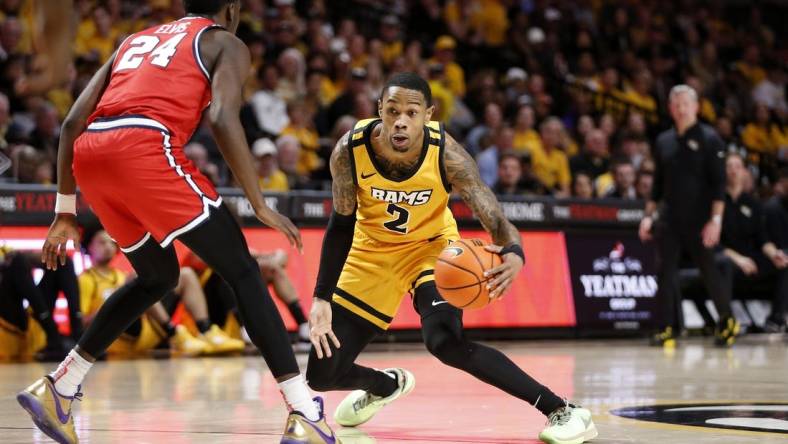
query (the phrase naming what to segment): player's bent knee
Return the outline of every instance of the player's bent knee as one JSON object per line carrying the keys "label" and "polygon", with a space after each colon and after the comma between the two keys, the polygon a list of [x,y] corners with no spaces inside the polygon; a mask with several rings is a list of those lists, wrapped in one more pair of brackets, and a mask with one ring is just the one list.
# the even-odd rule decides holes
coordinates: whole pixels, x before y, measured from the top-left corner
{"label": "player's bent knee", "polygon": [[321,367],[317,368],[310,365],[307,369],[306,376],[307,382],[311,389],[319,392],[332,391],[336,386],[336,376],[330,370],[330,366]]}
{"label": "player's bent knee", "polygon": [[459,340],[447,334],[435,335],[429,338],[425,341],[428,351],[443,363],[452,367],[461,368],[466,360],[469,352],[472,345],[466,341]]}
{"label": "player's bent knee", "polygon": [[256,279],[259,274],[260,273],[255,260],[250,256],[247,260],[237,263],[234,267],[219,273],[224,280],[232,287],[236,287],[239,283],[251,279]]}
{"label": "player's bent knee", "polygon": [[176,288],[179,278],[179,270],[177,267],[170,270],[163,270],[155,275],[151,276],[138,276],[138,281],[146,291],[152,295],[156,295],[160,297],[166,293]]}

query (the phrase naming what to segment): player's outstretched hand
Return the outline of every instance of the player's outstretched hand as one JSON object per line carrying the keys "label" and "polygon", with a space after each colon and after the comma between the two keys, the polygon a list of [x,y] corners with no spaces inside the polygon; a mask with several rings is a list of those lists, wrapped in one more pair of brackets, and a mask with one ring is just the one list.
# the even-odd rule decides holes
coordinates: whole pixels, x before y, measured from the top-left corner
{"label": "player's outstretched hand", "polygon": [[330,339],[335,348],[340,348],[341,344],[335,335],[332,329],[332,310],[330,302],[318,298],[314,298],[310,313],[309,326],[310,324],[310,340],[315,350],[318,359],[322,359],[324,356],[328,357],[332,356],[331,348],[329,342]]}
{"label": "player's outstretched hand", "polygon": [[43,246],[41,261],[45,264],[47,269],[56,270],[58,266],[58,258],[61,265],[65,265],[67,244],[69,240],[74,240],[74,248],[78,248],[79,238],[80,238],[77,221],[75,216],[70,214],[57,214],[49,229],[46,239]]}
{"label": "player's outstretched hand", "polygon": [[[502,256],[502,264],[485,272],[485,277],[494,276],[493,280],[488,282],[489,296],[492,299],[500,298],[509,288],[513,281],[524,265],[524,261],[515,253],[507,253]],[[488,251],[499,254],[502,251],[503,247],[496,245],[488,245],[484,248]]]}
{"label": "player's outstretched hand", "polygon": [[302,254],[303,250],[302,239],[299,231],[289,218],[266,206],[256,211],[256,216],[262,223],[283,233],[288,239],[291,245],[297,248]]}

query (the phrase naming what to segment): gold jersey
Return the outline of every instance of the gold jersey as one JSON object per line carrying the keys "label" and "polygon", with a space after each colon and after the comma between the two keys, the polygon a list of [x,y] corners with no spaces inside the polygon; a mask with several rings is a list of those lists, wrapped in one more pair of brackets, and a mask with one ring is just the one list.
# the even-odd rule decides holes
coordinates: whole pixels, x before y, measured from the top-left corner
{"label": "gold jersey", "polygon": [[125,273],[116,268],[112,268],[109,274],[104,274],[99,272],[93,268],[89,268],[79,275],[78,279],[80,292],[80,306],[81,312],[85,315],[92,315],[98,312],[100,308],[111,294],[125,283],[126,277]]}
{"label": "gold jersey", "polygon": [[424,129],[424,143],[417,167],[412,175],[397,180],[387,176],[374,157],[371,139],[372,130],[381,123],[380,119],[360,120],[355,126],[349,144],[353,178],[357,188],[357,201],[355,237],[391,244],[422,241],[457,232],[456,222],[448,206],[450,189],[443,166],[443,156],[445,136],[442,124],[434,121],[427,123]]}
{"label": "gold jersey", "polygon": [[442,124],[430,121],[424,128],[425,140],[417,168],[411,176],[396,180],[386,176],[375,160],[371,142],[372,130],[380,123],[380,119],[367,119],[357,123],[351,135],[350,150],[353,179],[356,185],[357,199],[356,222],[353,242],[333,296],[333,302],[383,330],[390,325],[406,292],[413,294],[416,288],[434,280],[434,268],[438,255],[452,241],[459,239],[456,223],[449,209],[449,186],[442,163],[445,137]]}

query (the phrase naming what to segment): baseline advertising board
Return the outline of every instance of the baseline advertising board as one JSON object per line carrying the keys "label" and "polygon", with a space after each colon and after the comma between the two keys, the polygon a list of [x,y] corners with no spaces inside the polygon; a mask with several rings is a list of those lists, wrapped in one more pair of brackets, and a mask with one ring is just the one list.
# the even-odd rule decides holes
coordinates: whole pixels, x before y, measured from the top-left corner
{"label": "baseline advertising board", "polygon": [[577,316],[577,326],[583,328],[627,330],[638,330],[657,327],[659,323],[660,304],[657,298],[657,285],[655,259],[653,249],[643,244],[634,233],[567,233],[566,238],[571,274],[571,279]]}
{"label": "baseline advertising board", "polygon": [[[560,232],[521,232],[525,250],[530,259],[523,272],[517,278],[507,296],[483,309],[466,312],[463,320],[467,328],[573,327],[576,323],[564,234]],[[305,228],[301,230],[304,247],[304,255],[290,248],[284,236],[268,228],[243,228],[251,249],[263,252],[281,248],[290,253],[287,271],[302,301],[303,306],[308,312],[317,274],[324,230],[320,228]],[[40,251],[47,227],[16,227],[0,226],[0,242],[20,250]],[[392,324],[391,329],[415,329],[420,327],[419,317],[414,310],[409,296],[405,295],[400,310]],[[465,230],[460,233],[465,238],[479,237],[489,242],[489,236],[482,230]],[[295,325],[285,307],[275,299],[282,315],[289,329],[294,329]],[[131,267],[120,254],[115,263],[119,268],[130,271]],[[79,268],[84,262],[80,254],[76,254],[75,265]],[[181,257],[186,249],[176,241],[176,249]]]}

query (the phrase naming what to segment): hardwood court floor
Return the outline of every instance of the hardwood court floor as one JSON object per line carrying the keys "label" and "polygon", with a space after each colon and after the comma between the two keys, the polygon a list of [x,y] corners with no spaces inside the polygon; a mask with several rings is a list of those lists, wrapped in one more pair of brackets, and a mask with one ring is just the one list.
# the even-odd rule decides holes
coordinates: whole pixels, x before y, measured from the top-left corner
{"label": "hardwood court floor", "polygon": [[[512,359],[545,385],[593,410],[600,434],[594,443],[788,443],[788,342],[747,338],[731,350],[718,349],[698,340],[688,341],[671,353],[633,341],[582,341],[508,342],[498,344]],[[255,357],[118,361],[97,363],[85,383],[85,399],[75,406],[78,432],[83,443],[276,443],[286,415],[277,387],[262,360]],[[362,356],[361,362],[379,368],[402,366],[412,370],[418,382],[414,391],[407,397],[386,407],[377,417],[361,428],[365,435],[338,428],[347,443],[534,443],[545,419],[531,407],[433,359],[420,344],[394,347],[380,346]],[[0,443],[48,442],[14,401],[14,393],[52,367],[39,364],[0,364]],[[758,424],[775,433],[661,424],[611,415],[613,409],[664,404],[682,404],[669,417],[681,423],[692,402],[718,406],[710,408],[694,408],[695,416],[714,409],[706,422]],[[345,393],[330,393],[327,397],[330,413]],[[768,407],[724,406],[731,403],[778,403]],[[648,416],[650,408],[639,408],[628,416]],[[741,416],[760,417],[741,420]]]}

